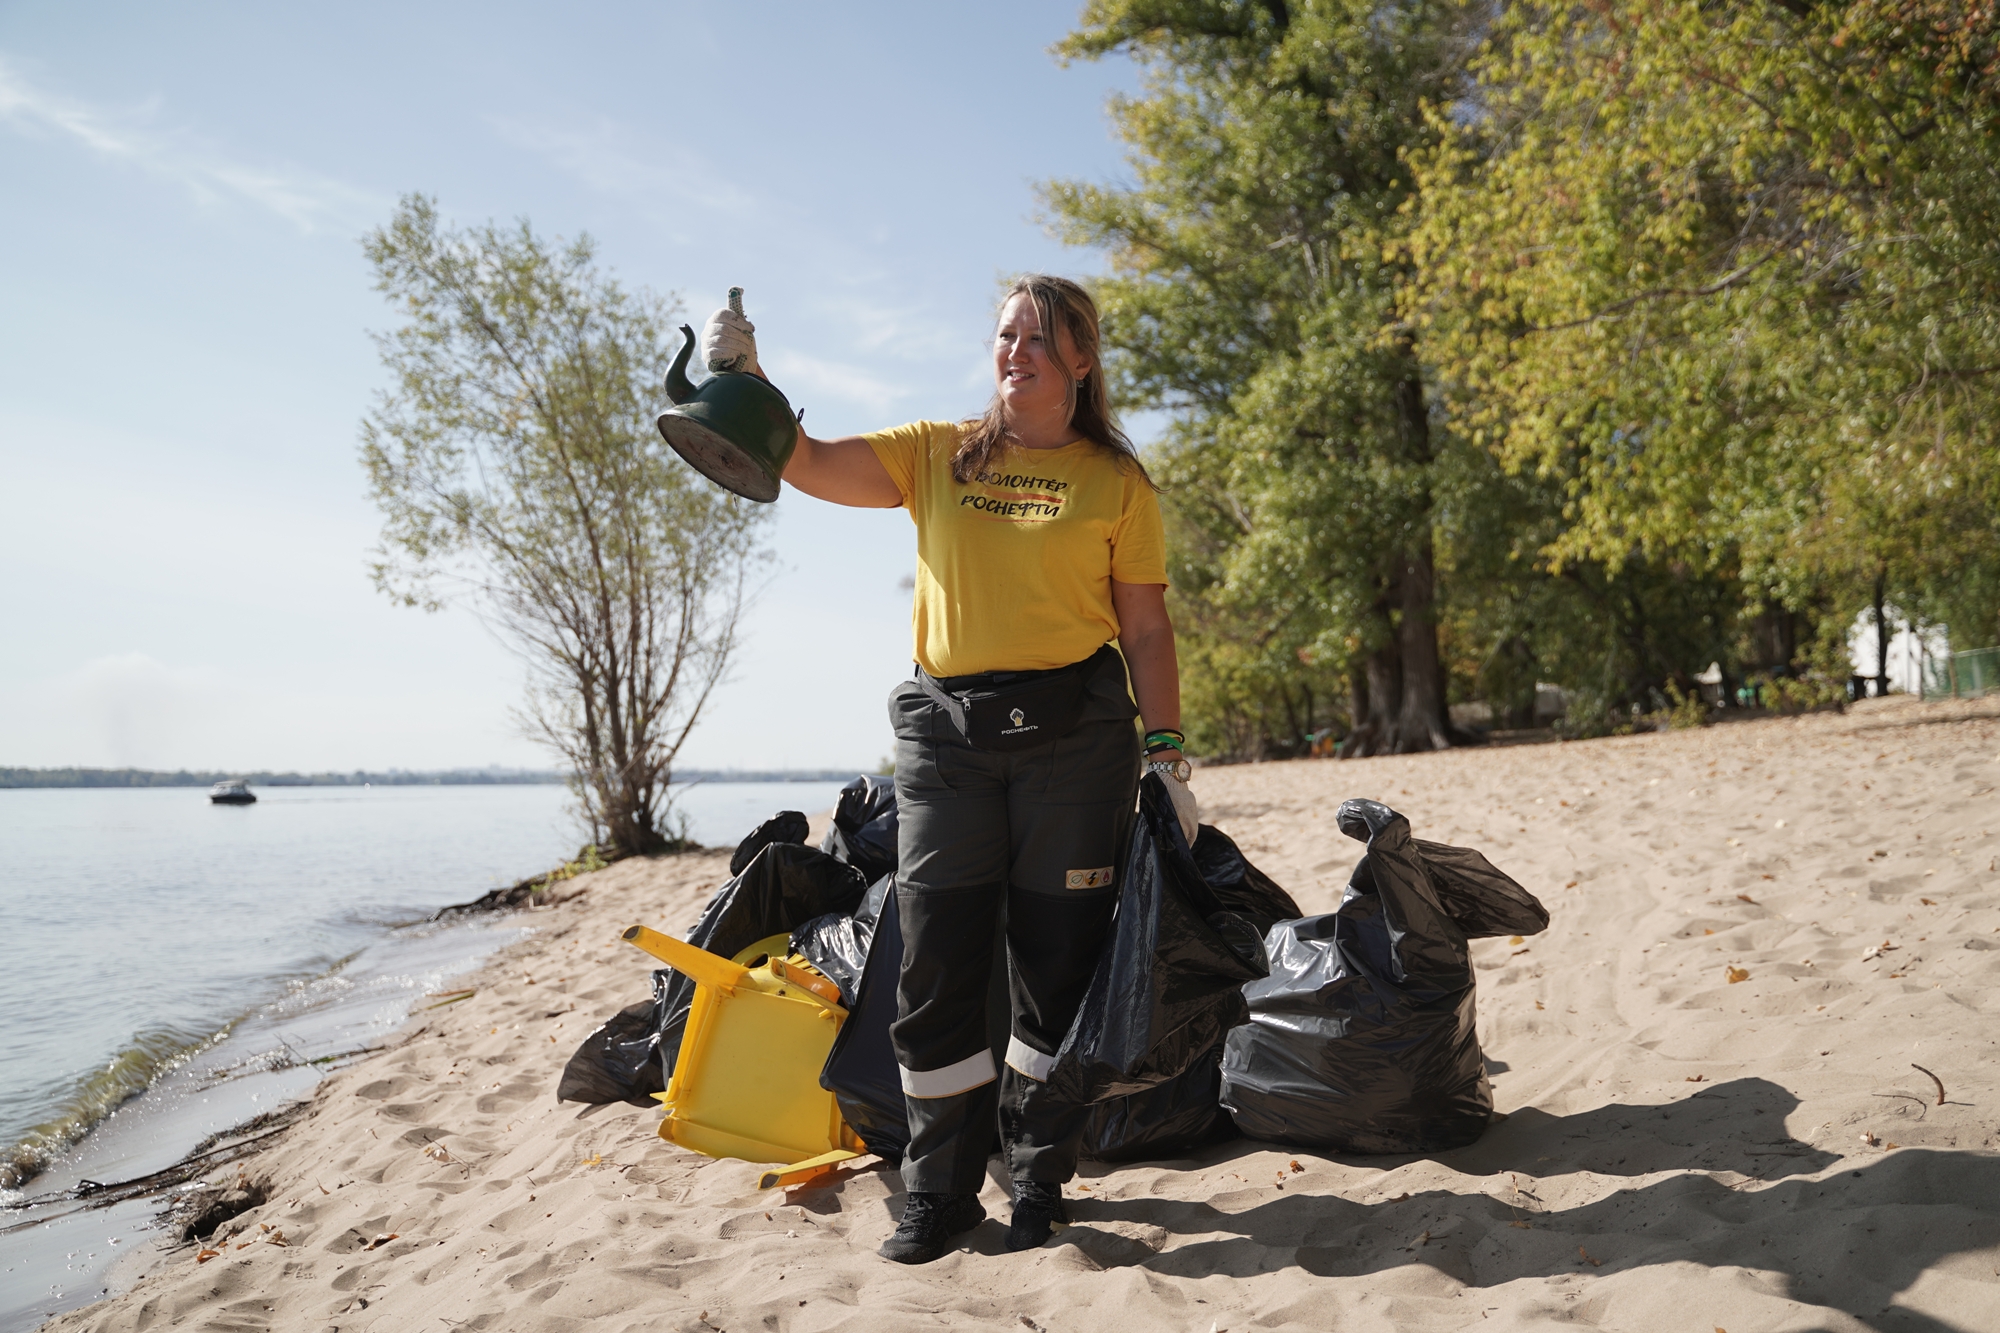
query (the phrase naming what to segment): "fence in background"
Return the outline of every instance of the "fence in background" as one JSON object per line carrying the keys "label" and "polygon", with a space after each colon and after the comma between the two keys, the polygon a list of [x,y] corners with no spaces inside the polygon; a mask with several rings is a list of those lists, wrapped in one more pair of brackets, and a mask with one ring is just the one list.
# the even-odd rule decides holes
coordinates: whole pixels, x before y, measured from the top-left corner
{"label": "fence in background", "polygon": [[1927,659],[1923,663],[1923,693],[1925,697],[1969,698],[2000,690],[2000,645]]}

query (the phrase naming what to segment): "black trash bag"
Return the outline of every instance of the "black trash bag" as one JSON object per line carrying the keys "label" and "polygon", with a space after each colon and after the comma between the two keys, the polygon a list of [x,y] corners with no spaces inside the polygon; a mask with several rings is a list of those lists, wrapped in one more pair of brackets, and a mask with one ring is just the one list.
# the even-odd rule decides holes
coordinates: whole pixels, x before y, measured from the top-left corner
{"label": "black trash bag", "polygon": [[1212,825],[1200,825],[1191,853],[1199,875],[1223,910],[1232,911],[1250,920],[1260,937],[1279,921],[1299,918],[1303,914],[1288,893],[1248,861],[1231,838]]}
{"label": "black trash bag", "polygon": [[1462,1146],[1477,1139],[1488,1123],[1493,1100],[1475,1030],[1474,979],[1464,932],[1448,913],[1406,819],[1378,801],[1348,800],[1336,814],[1341,832],[1369,844],[1335,912],[1278,924],[1266,935],[1271,974],[1244,987],[1251,1018],[1228,1035],[1223,1061],[1221,1101],[1246,1137],[1287,1145],[1363,1153],[1429,1153]]}
{"label": "black trash bag", "polygon": [[1184,1156],[1199,1149],[1239,1136],[1231,1116],[1219,1103],[1222,1042],[1218,1042],[1177,1077],[1143,1091],[1098,1102],[1090,1110],[1081,1142],[1080,1157],[1102,1162],[1161,1160]]}
{"label": "black trash bag", "polygon": [[1426,866],[1439,901],[1467,939],[1538,934],[1549,925],[1549,912],[1535,897],[1476,850],[1412,838]]}
{"label": "black trash bag", "polygon": [[1048,1083],[1076,1104],[1129,1095],[1174,1080],[1248,1016],[1242,986],[1268,973],[1261,936],[1251,921],[1227,910],[1196,868],[1161,778],[1149,773],[1141,783],[1139,813],[1122,867],[1117,908],[1108,939],[1074,1021],[1059,1050]]}
{"label": "black trash bag", "polygon": [[732,855],[729,865],[730,876],[740,875],[763,847],[774,843],[805,844],[809,833],[809,821],[801,811],[782,811],[777,815],[764,822],[741,842]]}
{"label": "black trash bag", "polygon": [[858,991],[871,946],[876,923],[893,878],[886,875],[870,887],[861,904],[851,915],[837,912],[825,914],[795,928],[788,946],[839,987],[843,1005],[851,1004]]}
{"label": "black trash bag", "polygon": [[842,982],[842,995],[849,1013],[834,1041],[820,1076],[820,1085],[833,1093],[842,1117],[874,1154],[899,1167],[909,1142],[906,1105],[889,1029],[896,1016],[897,987],[904,950],[894,892],[886,892],[878,899],[875,891],[891,883],[887,876],[868,892],[877,912],[872,921],[856,927],[867,932],[866,958],[852,990]]}
{"label": "black trash bag", "polygon": [[663,1069],[657,1055],[660,1019],[665,1009],[665,987],[671,972],[662,968],[651,972],[653,997],[625,1008],[585,1038],[564,1068],[557,1090],[558,1101],[575,1101],[595,1105],[621,1101],[650,1108],[659,1104],[652,1095],[664,1091]]}
{"label": "black trash bag", "polygon": [[821,843],[821,850],[859,869],[870,884],[897,869],[898,820],[893,778],[862,775],[844,785],[828,831]]}

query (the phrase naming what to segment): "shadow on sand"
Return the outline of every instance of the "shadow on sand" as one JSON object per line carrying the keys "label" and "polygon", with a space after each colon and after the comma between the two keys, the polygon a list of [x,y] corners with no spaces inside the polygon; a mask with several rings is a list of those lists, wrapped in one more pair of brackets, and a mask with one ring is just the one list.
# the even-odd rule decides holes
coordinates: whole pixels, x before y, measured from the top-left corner
{"label": "shadow on sand", "polygon": [[[1079,1199],[1068,1238],[1103,1267],[1132,1265],[1180,1276],[1248,1276],[1291,1263],[1317,1276],[1363,1276],[1421,1262],[1473,1288],[1582,1271],[1604,1276],[1641,1266],[1676,1263],[1753,1269],[1781,1275],[1790,1299],[1847,1313],[1870,1327],[1900,1333],[1956,1333],[1953,1325],[1891,1302],[1924,1272],[1954,1254],[2000,1246],[2000,1156],[1962,1151],[1910,1150],[1870,1158],[1860,1168],[1823,1174],[1842,1158],[1787,1136],[1783,1121],[1798,1103],[1785,1088],[1754,1078],[1722,1083],[1666,1105],[1613,1104],[1566,1118],[1524,1109],[1493,1128],[1475,1145],[1433,1159],[1467,1175],[1490,1178],[1490,1192],[1431,1191],[1390,1202],[1362,1203],[1323,1194],[1272,1191],[1269,1201],[1228,1212],[1201,1201]],[[1732,1172],[1752,1179],[1733,1186],[1706,1174],[1687,1174],[1624,1189],[1574,1208],[1544,1208],[1534,1194],[1538,1180],[1583,1173],[1635,1178],[1665,1171]],[[1203,1239],[1165,1251],[1089,1226],[1114,1219]],[[1271,1146],[1241,1142],[1220,1147],[1187,1165],[1206,1170]],[[1416,1158],[1352,1158],[1350,1164],[1394,1168]],[[1510,1172],[1528,1177],[1525,1194],[1514,1194]],[[1430,1238],[1410,1249],[1420,1225]],[[1600,1266],[1585,1267],[1580,1244]]]}

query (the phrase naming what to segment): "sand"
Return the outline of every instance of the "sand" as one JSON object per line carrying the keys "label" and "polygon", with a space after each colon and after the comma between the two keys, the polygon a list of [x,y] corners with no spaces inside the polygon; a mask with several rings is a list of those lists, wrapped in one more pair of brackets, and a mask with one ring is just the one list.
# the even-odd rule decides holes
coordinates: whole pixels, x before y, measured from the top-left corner
{"label": "sand", "polygon": [[1996,1330],[2000,1314],[2000,707],[1883,700],[1847,712],[1591,742],[1205,770],[1194,783],[1208,813],[1311,911],[1329,909],[1360,849],[1332,826],[1339,799],[1370,794],[1406,812],[1419,836],[1478,846],[1543,898],[1555,918],[1544,936],[1477,943],[1480,1030],[1505,1118],[1474,1147],[1426,1158],[1349,1158],[1236,1141],[1190,1160],[1087,1169],[1070,1190],[1077,1223],[1038,1252],[1005,1253],[1003,1189],[988,1185],[989,1220],[935,1265],[899,1268],[874,1255],[901,1205],[897,1176],[866,1164],[824,1188],[758,1193],[750,1164],[702,1159],[656,1138],[657,1112],[619,1105],[588,1111],[553,1101],[557,1071],[586,1031],[644,991],[648,960],[615,938],[632,921],[679,929],[726,871],[719,853],[620,865],[575,882],[576,895],[538,915],[539,932],[466,981],[474,999],[418,1015],[397,1045],[327,1079],[305,1119],[244,1169],[271,1184],[270,1201],[236,1219],[204,1263],[193,1246],[173,1251],[128,1293],[56,1319],[47,1328],[678,1330],[1502,1329],[1577,1325],[1636,1330]]}

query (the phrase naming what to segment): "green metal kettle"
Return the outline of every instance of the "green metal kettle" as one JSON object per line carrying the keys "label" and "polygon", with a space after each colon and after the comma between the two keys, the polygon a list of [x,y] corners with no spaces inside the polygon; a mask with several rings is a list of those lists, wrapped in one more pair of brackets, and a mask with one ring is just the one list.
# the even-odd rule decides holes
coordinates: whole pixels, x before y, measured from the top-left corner
{"label": "green metal kettle", "polygon": [[[685,370],[697,339],[691,327],[683,324],[684,343],[667,373],[664,387],[673,405],[658,415],[657,426],[667,443],[694,469],[726,489],[751,500],[768,503],[779,496],[781,475],[796,447],[799,418],[783,394],[757,373],[718,371],[697,387],[689,379]],[[742,314],[742,288],[730,288],[729,309]]]}

